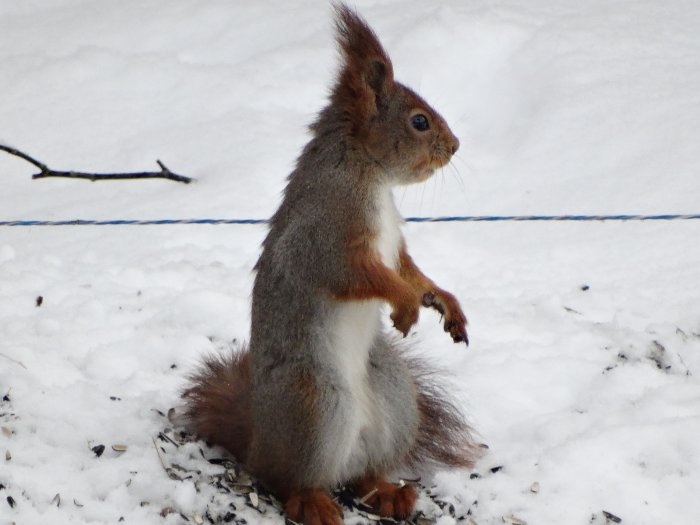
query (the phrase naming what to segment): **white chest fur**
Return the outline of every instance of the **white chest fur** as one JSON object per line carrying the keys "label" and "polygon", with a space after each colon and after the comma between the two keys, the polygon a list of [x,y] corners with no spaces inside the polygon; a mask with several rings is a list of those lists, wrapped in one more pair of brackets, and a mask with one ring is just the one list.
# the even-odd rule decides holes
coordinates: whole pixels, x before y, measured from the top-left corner
{"label": "white chest fur", "polygon": [[401,238],[400,227],[402,220],[394,202],[392,191],[390,186],[383,186],[378,192],[376,205],[377,209],[376,225],[378,232],[375,242],[375,248],[379,253],[384,264],[395,270],[398,259],[398,254]]}
{"label": "white chest fur", "polygon": [[[380,317],[382,301],[374,299],[370,300],[337,303],[336,313],[332,321],[331,337],[329,350],[333,357],[340,382],[340,387],[346,394],[343,422],[335,441],[336,474],[342,480],[357,470],[361,471],[366,460],[366,452],[362,443],[361,434],[367,428],[381,428],[376,420],[381,417],[376,411],[369,385],[367,369],[370,349],[381,328]],[[383,263],[392,269],[396,268],[401,239],[400,226],[402,220],[395,205],[390,187],[383,187],[377,192],[375,207],[375,221],[376,235],[373,247],[378,253]]]}

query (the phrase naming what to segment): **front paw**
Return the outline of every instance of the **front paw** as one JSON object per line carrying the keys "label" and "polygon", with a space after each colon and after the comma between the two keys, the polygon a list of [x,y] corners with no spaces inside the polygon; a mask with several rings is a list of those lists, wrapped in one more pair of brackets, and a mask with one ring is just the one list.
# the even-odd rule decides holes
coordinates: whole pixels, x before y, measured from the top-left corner
{"label": "front paw", "polygon": [[395,306],[393,311],[390,316],[390,317],[393,322],[393,326],[402,333],[404,337],[406,337],[411,327],[417,322],[419,314],[419,305],[418,300],[414,302],[405,302]]}
{"label": "front paw", "polygon": [[456,298],[451,294],[443,290],[434,292],[427,292],[423,295],[422,302],[423,306],[431,307],[438,311],[444,318],[444,330],[449,333],[455,343],[464,342],[468,347],[469,343],[466,327],[467,321]]}

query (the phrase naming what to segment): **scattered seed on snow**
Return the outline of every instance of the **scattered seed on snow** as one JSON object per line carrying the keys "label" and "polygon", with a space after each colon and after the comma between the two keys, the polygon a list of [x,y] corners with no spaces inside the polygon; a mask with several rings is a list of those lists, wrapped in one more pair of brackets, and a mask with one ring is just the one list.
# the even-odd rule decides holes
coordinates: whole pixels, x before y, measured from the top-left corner
{"label": "scattered seed on snow", "polygon": [[181,481],[184,479],[176,473],[172,468],[168,467],[165,469],[168,476],[169,478],[176,481]]}
{"label": "scattered seed on snow", "polygon": [[608,522],[619,523],[623,520],[619,517],[607,511],[603,510],[602,512]]}
{"label": "scattered seed on snow", "polygon": [[200,525],[204,523],[202,516],[197,513],[196,512],[193,516],[194,522],[198,525]]}
{"label": "scattered seed on snow", "polygon": [[77,500],[74,497],[73,502],[76,507],[83,507],[84,505]]}
{"label": "scattered seed on snow", "polygon": [[252,491],[249,495],[249,500],[253,507],[257,509],[259,505],[259,501],[258,494]]}
{"label": "scattered seed on snow", "polygon": [[539,482],[536,481],[532,483],[532,484],[530,487],[530,491],[533,493],[539,493],[540,489],[540,485]]}
{"label": "scattered seed on snow", "polygon": [[7,496],[6,500],[11,508],[14,508],[16,504],[16,503],[13,497],[11,496]]}
{"label": "scattered seed on snow", "polygon": [[54,504],[57,506],[55,507],[60,507],[61,500],[60,495],[60,493],[57,493],[51,501],[52,506]]}
{"label": "scattered seed on snow", "polygon": [[10,461],[12,458],[11,452],[8,450],[7,450],[5,455],[5,459],[6,461]]}
{"label": "scattered seed on snow", "polygon": [[502,520],[504,523],[508,523],[512,525],[527,525],[527,522],[516,517],[511,515],[507,515],[509,516],[504,516],[503,515]]}
{"label": "scattered seed on snow", "polygon": [[101,444],[93,447],[91,449],[95,454],[98,457],[100,457],[103,453],[105,449],[105,446]]}
{"label": "scattered seed on snow", "polygon": [[112,450],[116,452],[120,452],[121,453],[127,451],[128,447],[127,445],[121,444],[113,444],[112,446]]}

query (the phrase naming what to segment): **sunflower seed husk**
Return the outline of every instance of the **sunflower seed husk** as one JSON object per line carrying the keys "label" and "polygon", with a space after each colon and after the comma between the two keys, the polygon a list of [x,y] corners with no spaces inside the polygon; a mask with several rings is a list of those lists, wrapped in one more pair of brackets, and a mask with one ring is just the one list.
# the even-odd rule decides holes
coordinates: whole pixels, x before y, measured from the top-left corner
{"label": "sunflower seed husk", "polygon": [[121,444],[113,444],[112,446],[112,450],[116,452],[123,452],[127,451],[128,447],[127,445]]}
{"label": "sunflower seed husk", "polygon": [[51,501],[52,506],[54,504],[58,507],[60,507],[61,500],[60,495],[60,493],[57,493]]}
{"label": "sunflower seed husk", "polygon": [[607,511],[603,510],[602,512],[608,522],[619,523],[623,520],[621,518]]}
{"label": "sunflower seed husk", "polygon": [[172,468],[168,467],[165,469],[169,478],[176,481],[181,481],[184,479],[176,473]]}
{"label": "sunflower seed husk", "polygon": [[193,518],[194,522],[198,525],[200,525],[204,523],[202,516],[197,513],[194,513]]}
{"label": "sunflower seed husk", "polygon": [[254,492],[252,492],[248,495],[249,499],[252,506],[257,509],[259,505],[259,501],[258,494]]}
{"label": "sunflower seed husk", "polygon": [[512,525],[527,525],[527,522],[516,517],[511,515],[507,515],[509,516],[504,516],[503,515],[502,520],[504,523],[508,523]]}
{"label": "sunflower seed husk", "polygon": [[378,489],[374,488],[369,492],[362,497],[359,501],[360,504],[365,504],[377,493]]}
{"label": "sunflower seed husk", "polygon": [[73,502],[76,507],[83,507],[84,505],[77,500],[74,497]]}

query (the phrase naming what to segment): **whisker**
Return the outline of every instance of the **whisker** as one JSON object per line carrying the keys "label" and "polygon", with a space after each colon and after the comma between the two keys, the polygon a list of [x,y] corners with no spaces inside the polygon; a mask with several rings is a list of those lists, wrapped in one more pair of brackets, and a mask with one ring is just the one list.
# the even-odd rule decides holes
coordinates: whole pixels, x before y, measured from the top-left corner
{"label": "whisker", "polygon": [[450,161],[448,165],[450,168],[455,180],[456,180],[457,184],[464,195],[467,196],[466,186],[456,166]]}
{"label": "whisker", "polygon": [[474,173],[474,170],[472,166],[468,163],[457,153],[455,153],[452,158],[450,162],[451,164],[453,160],[458,161],[465,167],[467,171],[467,175],[470,175]]}

